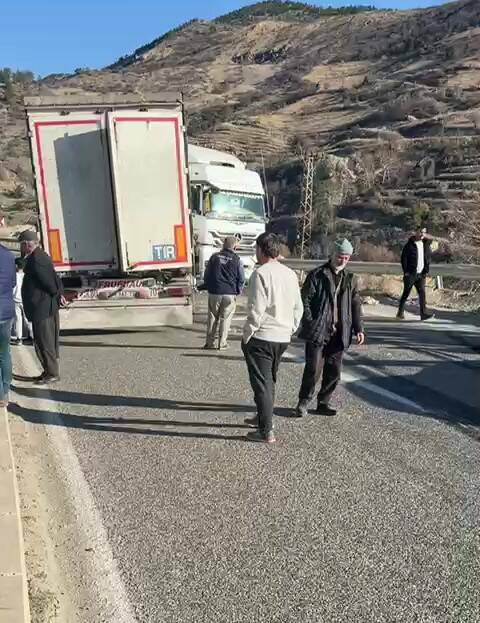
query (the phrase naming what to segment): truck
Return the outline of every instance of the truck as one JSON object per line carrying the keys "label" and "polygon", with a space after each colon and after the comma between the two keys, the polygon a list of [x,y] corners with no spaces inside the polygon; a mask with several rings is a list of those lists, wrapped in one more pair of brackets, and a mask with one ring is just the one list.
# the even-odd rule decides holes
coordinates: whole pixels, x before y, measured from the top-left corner
{"label": "truck", "polygon": [[192,305],[193,282],[187,151],[182,95],[165,93],[161,95],[47,96],[25,98],[25,109],[37,198],[40,238],[61,279],[68,304],[61,311],[62,329],[134,328],[191,324],[193,320]]}
{"label": "truck", "polygon": [[265,231],[266,218],[265,209],[265,195],[260,176],[257,172],[247,169],[246,164],[235,156],[219,151],[189,144],[188,151],[191,197],[191,208],[195,263],[197,279],[201,282],[204,275],[205,267],[213,253],[217,252],[222,248],[224,237],[235,236],[238,241],[237,251],[240,256],[248,279],[256,264],[255,247],[257,237]]}

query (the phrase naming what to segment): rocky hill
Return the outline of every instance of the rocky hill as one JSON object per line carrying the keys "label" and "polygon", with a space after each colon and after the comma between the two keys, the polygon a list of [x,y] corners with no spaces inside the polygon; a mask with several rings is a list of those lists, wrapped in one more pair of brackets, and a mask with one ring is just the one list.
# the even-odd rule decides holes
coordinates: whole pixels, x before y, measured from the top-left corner
{"label": "rocky hill", "polygon": [[[184,91],[186,98],[190,139],[197,143],[233,152],[258,166],[263,162],[267,170],[270,206],[275,211],[273,225],[295,237],[295,216],[298,211],[302,156],[313,150],[317,155],[316,189],[317,235],[343,229],[363,240],[392,247],[414,221],[426,220],[446,238],[451,253],[472,245],[467,232],[463,231],[459,215],[472,212],[480,203],[480,1],[464,0],[419,11],[324,10],[293,2],[262,2],[210,22],[194,20],[124,57],[102,71],[83,71],[71,76],[50,76],[29,89],[46,93],[103,92]],[[18,88],[7,122],[0,126],[0,190],[7,207],[30,202],[29,164],[18,102],[24,91]]]}

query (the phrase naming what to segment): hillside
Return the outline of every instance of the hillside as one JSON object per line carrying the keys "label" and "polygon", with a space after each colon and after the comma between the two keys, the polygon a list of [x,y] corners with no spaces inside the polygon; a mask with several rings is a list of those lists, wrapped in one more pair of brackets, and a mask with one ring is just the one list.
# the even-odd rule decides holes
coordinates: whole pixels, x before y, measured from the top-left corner
{"label": "hillside", "polygon": [[[341,11],[321,10],[298,3],[263,2],[210,22],[195,20],[148,44],[102,71],[87,71],[71,76],[50,76],[31,88],[43,92],[129,92],[182,90],[186,95],[189,135],[197,143],[231,151],[257,165],[264,161],[268,171],[270,198],[277,216],[294,214],[298,210],[301,173],[298,156],[313,149],[320,155],[317,173],[318,233],[343,228],[362,239],[391,246],[415,220],[427,218],[446,238],[456,229],[452,247],[461,242],[457,214],[479,204],[480,152],[480,3],[476,0],[463,0],[432,9],[402,12],[347,9]],[[9,106],[10,122],[0,127],[0,191],[11,195],[0,200],[15,207],[20,183],[25,185],[29,201],[28,161],[19,106]],[[275,227],[288,228],[293,241],[295,219],[275,220]]]}

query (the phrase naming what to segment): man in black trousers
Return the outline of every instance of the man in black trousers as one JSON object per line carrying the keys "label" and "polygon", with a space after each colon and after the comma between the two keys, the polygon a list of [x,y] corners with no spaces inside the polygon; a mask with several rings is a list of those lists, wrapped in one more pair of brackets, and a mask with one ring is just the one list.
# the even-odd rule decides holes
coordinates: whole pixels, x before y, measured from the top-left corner
{"label": "man in black trousers", "polygon": [[362,324],[362,316],[361,303],[355,276],[345,269],[353,253],[353,248],[350,242],[345,239],[336,243],[335,250],[330,261],[309,273],[302,288],[304,311],[299,337],[306,342],[305,356],[306,362],[295,417],[302,417],[308,415],[308,407],[318,389],[316,414],[327,416],[336,416],[336,409],[329,404],[331,398],[340,380],[344,353],[350,346],[354,334],[359,345],[365,344],[365,336]]}
{"label": "man in black trousers", "polygon": [[400,302],[397,317],[402,320],[405,318],[404,313],[406,303],[413,287],[415,287],[419,295],[420,317],[422,321],[428,320],[432,318],[434,314],[427,312],[426,301],[426,293],[425,289],[427,276],[430,268],[432,237],[427,234],[427,230],[423,227],[419,227],[405,245],[402,252],[401,262],[404,275],[404,290]]}
{"label": "man in black trousers", "polygon": [[20,236],[21,250],[26,259],[22,289],[22,297],[24,309],[27,319],[32,323],[35,349],[43,369],[41,376],[36,380],[37,384],[45,385],[59,381],[59,308],[64,302],[62,284],[55,270],[51,259],[47,253],[40,248],[36,231],[25,231]]}

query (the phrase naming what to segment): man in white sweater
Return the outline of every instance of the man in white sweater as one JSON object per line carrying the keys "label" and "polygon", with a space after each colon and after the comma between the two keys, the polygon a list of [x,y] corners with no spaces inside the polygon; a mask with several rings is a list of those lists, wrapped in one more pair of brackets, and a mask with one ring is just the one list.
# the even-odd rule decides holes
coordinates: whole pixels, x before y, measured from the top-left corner
{"label": "man in white sweater", "polygon": [[257,427],[258,431],[248,435],[249,440],[270,443],[275,443],[272,422],[277,374],[281,358],[290,343],[292,336],[298,328],[303,314],[303,306],[297,277],[294,272],[279,262],[280,242],[276,234],[266,233],[257,238],[256,254],[260,266],[252,275],[249,287],[248,314],[243,333],[242,348],[246,361],[257,410],[257,416],[246,422]]}

